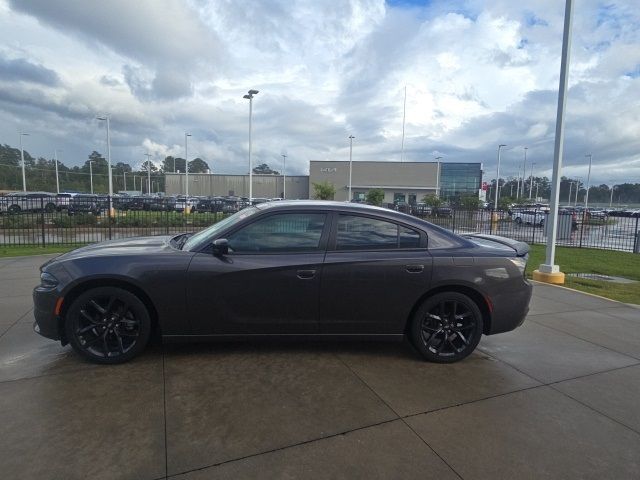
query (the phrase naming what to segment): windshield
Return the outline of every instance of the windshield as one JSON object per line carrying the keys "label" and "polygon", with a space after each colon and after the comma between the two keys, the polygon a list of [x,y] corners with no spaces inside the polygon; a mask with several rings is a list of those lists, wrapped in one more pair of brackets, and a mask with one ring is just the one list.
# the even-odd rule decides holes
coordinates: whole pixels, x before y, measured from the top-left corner
{"label": "windshield", "polygon": [[226,218],[195,234],[188,239],[183,246],[183,250],[190,251],[205,240],[215,235],[216,233],[224,228],[231,226],[246,218],[254,213],[258,210],[256,207],[248,207]]}

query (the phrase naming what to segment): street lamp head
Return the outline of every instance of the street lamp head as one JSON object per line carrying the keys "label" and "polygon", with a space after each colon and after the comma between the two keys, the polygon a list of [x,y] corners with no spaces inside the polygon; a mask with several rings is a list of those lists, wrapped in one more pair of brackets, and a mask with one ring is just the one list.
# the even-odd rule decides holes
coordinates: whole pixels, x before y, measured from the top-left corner
{"label": "street lamp head", "polygon": [[98,115],[97,114],[96,119],[103,121],[107,120],[108,116],[109,115]]}
{"label": "street lamp head", "polygon": [[28,136],[31,134],[22,132],[19,134],[22,136]]}
{"label": "street lamp head", "polygon": [[259,91],[254,89],[252,89],[248,91],[248,94],[251,95],[255,95],[259,93]]}
{"label": "street lamp head", "polygon": [[356,137],[352,135],[351,135],[347,138],[353,139]]}
{"label": "street lamp head", "polygon": [[500,143],[499,148],[507,146],[506,144],[501,144]]}
{"label": "street lamp head", "polygon": [[186,138],[187,137],[191,137],[192,135],[188,133],[185,133]]}
{"label": "street lamp head", "polygon": [[253,97],[254,96],[250,95],[247,94],[243,96],[243,98],[248,99],[252,99]]}

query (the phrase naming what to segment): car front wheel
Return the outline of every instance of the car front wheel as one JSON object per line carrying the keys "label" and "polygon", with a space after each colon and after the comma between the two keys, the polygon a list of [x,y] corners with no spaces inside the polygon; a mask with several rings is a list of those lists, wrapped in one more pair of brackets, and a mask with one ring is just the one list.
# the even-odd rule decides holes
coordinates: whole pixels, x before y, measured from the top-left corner
{"label": "car front wheel", "polygon": [[70,306],[65,316],[65,328],[67,339],[77,353],[94,363],[111,364],[123,363],[138,355],[147,345],[151,330],[151,320],[146,306],[137,296],[126,290],[115,287],[99,287],[83,292]]}
{"label": "car front wheel", "polygon": [[481,312],[476,303],[466,295],[456,292],[443,292],[428,298],[415,313],[411,325],[411,338],[412,342],[426,360],[438,363],[452,363],[463,359],[474,351],[480,340],[483,330],[483,321]]}

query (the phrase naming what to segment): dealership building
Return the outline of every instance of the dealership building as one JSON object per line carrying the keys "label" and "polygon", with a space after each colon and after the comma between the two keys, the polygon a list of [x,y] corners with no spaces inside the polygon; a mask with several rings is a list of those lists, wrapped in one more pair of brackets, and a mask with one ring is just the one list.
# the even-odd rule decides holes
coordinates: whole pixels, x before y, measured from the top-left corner
{"label": "dealership building", "polygon": [[[304,199],[313,198],[313,184],[326,182],[334,186],[335,192],[334,200],[343,201],[349,200],[349,186],[351,177],[351,199],[364,199],[369,190],[380,189],[384,191],[384,203],[400,202],[417,203],[426,195],[435,194],[446,200],[453,200],[460,197],[481,195],[482,177],[482,163],[356,161],[351,163],[347,161],[319,161],[311,160],[308,176],[285,176],[253,174],[253,197],[258,198],[282,198],[284,193],[283,182],[286,181],[286,199]],[[201,174],[190,174],[188,178],[189,182],[189,194],[199,196],[225,196],[229,195],[249,197],[249,175]],[[185,193],[185,174],[166,173],[166,195],[177,195]]]}

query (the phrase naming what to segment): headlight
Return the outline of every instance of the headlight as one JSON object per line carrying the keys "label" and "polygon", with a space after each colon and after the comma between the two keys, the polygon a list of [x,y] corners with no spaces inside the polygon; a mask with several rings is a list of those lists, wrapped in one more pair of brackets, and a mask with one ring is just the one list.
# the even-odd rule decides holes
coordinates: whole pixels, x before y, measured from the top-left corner
{"label": "headlight", "polygon": [[41,286],[45,288],[55,288],[58,284],[59,283],[57,279],[51,274],[46,272],[42,272],[40,277],[41,281]]}
{"label": "headlight", "polygon": [[523,276],[524,276],[527,262],[528,258],[528,256],[523,256],[525,257],[509,257],[509,259],[518,269]]}

